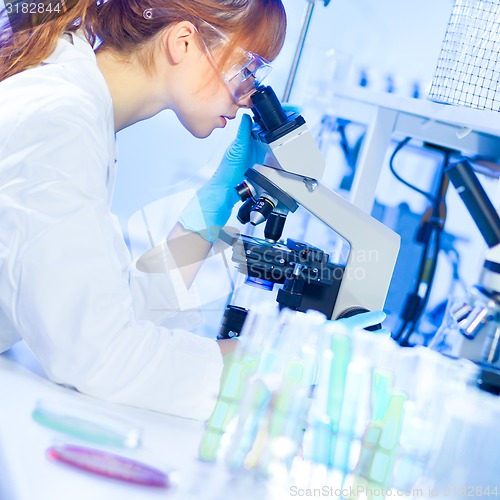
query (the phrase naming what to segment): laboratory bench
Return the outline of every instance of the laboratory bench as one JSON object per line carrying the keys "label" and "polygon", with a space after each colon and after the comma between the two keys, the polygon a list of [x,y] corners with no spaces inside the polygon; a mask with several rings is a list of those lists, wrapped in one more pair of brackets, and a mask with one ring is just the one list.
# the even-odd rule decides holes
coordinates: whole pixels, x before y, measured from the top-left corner
{"label": "laboratory bench", "polygon": [[[254,498],[257,491],[262,500],[280,497],[268,492],[266,484],[252,481],[249,488],[248,477],[239,481],[226,475],[222,467],[201,462],[197,459],[198,448],[204,429],[204,423],[110,403],[93,398],[53,383],[46,378],[36,361],[24,345],[20,344],[0,357],[0,500],[145,500],[157,498],[178,499],[203,499]],[[73,405],[83,405],[87,408],[95,408],[97,412],[105,411],[137,424],[142,430],[142,445],[136,449],[130,450],[99,446],[69,437],[41,425],[33,420],[32,411],[39,400],[58,401],[69,408]],[[70,443],[101,450],[127,457],[168,473],[173,482],[173,487],[164,489],[130,484],[89,474],[46,459],[46,450],[54,444]]]}
{"label": "laboratory bench", "polygon": [[[267,480],[250,469],[231,474],[221,461],[209,463],[198,460],[198,451],[205,429],[205,423],[102,401],[50,382],[26,347],[22,343],[0,357],[0,500],[145,500],[159,498],[178,500],[202,499],[207,500],[248,499],[277,500],[311,496],[338,498],[333,487],[336,476],[321,466],[304,467],[299,471],[303,477],[271,475]],[[398,472],[394,478],[400,482],[404,476],[417,478],[418,469],[422,471],[421,479],[412,480],[410,489],[403,490],[404,481],[383,495],[365,495],[356,493],[341,497],[351,499],[379,499],[392,497],[453,499],[462,497],[463,488],[481,488],[490,499],[500,497],[500,468],[498,440],[498,417],[500,413],[500,400],[478,390],[453,393],[443,389],[455,385],[453,378],[434,377],[441,373],[456,374],[455,367],[441,366],[439,355],[413,349],[409,350],[387,345],[393,353],[390,364],[400,365],[395,378],[407,386],[407,394],[398,390],[386,394],[383,384],[379,387],[385,395],[372,394],[372,404],[382,401],[388,402],[386,395],[405,404],[405,411],[400,438],[401,452],[397,457],[380,442],[379,456],[391,457]],[[71,413],[72,408],[82,405],[98,414],[104,411],[141,429],[141,445],[133,450],[88,443],[41,425],[32,418],[33,409],[41,401],[56,400]],[[172,484],[170,488],[157,488],[131,484],[94,475],[47,459],[47,449],[65,443],[95,449],[129,458],[169,474]],[[354,404],[362,416],[364,403],[369,404],[358,385],[350,385],[356,380],[361,381],[362,365],[358,360],[347,378],[350,393],[349,404],[344,401],[343,408]],[[365,441],[376,428],[386,435],[395,433],[395,421],[382,419],[378,424],[368,423],[363,439],[359,465],[366,468],[361,455],[373,455],[376,446]],[[430,425],[429,414],[446,412],[450,398],[455,400],[455,409],[440,427],[441,435]],[[430,469],[422,469],[428,449],[438,450]],[[380,382],[388,372],[378,369]],[[401,371],[415,375],[405,381]],[[384,350],[384,341],[376,340],[376,344]],[[363,345],[371,337],[362,334]],[[323,485],[314,490],[309,484]],[[429,375],[428,380],[422,378],[424,373]],[[392,385],[392,375],[386,381]],[[359,419],[353,413],[352,420]]]}

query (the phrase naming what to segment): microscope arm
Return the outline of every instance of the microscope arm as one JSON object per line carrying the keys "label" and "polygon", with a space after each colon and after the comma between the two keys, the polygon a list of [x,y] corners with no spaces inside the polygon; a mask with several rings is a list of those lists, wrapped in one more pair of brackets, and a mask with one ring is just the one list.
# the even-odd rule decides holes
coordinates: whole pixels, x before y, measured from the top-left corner
{"label": "microscope arm", "polygon": [[283,170],[263,165],[256,165],[252,168],[257,171],[342,237],[350,243],[350,251],[343,278],[331,319],[337,318],[340,313],[353,306],[360,306],[369,310],[379,310],[383,309],[400,246],[400,236],[319,182],[313,181],[301,176],[288,173]]}
{"label": "microscope arm", "polygon": [[467,161],[463,160],[449,166],[446,170],[446,172],[466,207],[484,239],[489,249],[486,254],[482,273],[478,284],[486,287],[495,292],[500,293],[500,218],[496,210],[476,176],[470,164]]}

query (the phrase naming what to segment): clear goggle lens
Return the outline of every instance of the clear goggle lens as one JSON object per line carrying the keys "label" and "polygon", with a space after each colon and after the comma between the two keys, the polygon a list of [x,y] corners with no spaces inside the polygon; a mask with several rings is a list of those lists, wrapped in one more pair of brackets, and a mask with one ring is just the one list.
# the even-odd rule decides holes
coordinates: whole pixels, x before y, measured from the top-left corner
{"label": "clear goggle lens", "polygon": [[242,65],[235,65],[227,71],[223,72],[223,78],[235,102],[251,95],[262,82],[265,77],[270,73],[271,67],[268,61],[257,55],[246,51],[246,62]]}

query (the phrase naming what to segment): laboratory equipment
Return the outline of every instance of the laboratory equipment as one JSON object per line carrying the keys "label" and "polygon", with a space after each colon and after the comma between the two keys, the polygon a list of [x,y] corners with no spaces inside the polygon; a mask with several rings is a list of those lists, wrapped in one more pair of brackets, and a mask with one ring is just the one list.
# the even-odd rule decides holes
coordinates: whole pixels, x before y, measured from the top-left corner
{"label": "laboratory equipment", "polygon": [[[294,83],[304,47],[306,39],[310,26],[316,0],[307,0],[308,3],[302,26],[292,64],[283,95],[283,102],[288,102]],[[331,0],[323,0],[324,7],[328,6]]]}
{"label": "laboratory equipment", "polygon": [[[443,487],[453,487],[456,482],[452,474],[461,473],[456,461],[463,457],[453,452],[454,448],[478,452],[482,446],[473,440],[473,432],[482,437],[491,434],[487,455],[492,461],[476,472],[473,467],[466,471],[471,479],[481,478],[483,487],[497,480],[498,435],[494,432],[494,423],[500,412],[500,400],[474,387],[479,371],[478,365],[463,359],[452,359],[421,346],[410,349],[400,347],[393,339],[361,330],[349,331],[342,322],[327,320],[314,310],[304,314],[286,308],[279,311],[275,303],[262,303],[251,310],[243,327],[241,338],[223,379],[217,405],[208,421],[199,446],[199,458],[202,462],[224,465],[231,478],[230,485],[245,477],[265,479],[278,492],[268,498],[285,498],[277,490],[313,490],[327,485],[337,490],[356,492],[330,494],[336,498],[389,498],[399,491],[409,497],[413,489],[417,499],[421,480],[431,484],[437,479]],[[464,457],[461,468],[468,463]],[[433,472],[438,465],[439,475]],[[451,424],[455,432],[448,432]]]}
{"label": "laboratory equipment", "polygon": [[159,470],[137,461],[118,455],[100,450],[69,444],[51,446],[47,451],[47,458],[89,473],[112,479],[144,486],[159,488],[167,488],[172,485],[167,474]]}
{"label": "laboratory equipment", "polygon": [[500,9],[497,1],[487,0],[455,0],[443,42],[436,69],[429,94],[429,98],[438,102],[484,110],[500,111],[500,92],[497,84],[498,80],[498,74],[497,55],[500,49]]}
{"label": "laboratory equipment", "polygon": [[39,400],[32,412],[32,418],[41,425],[67,435],[86,441],[109,446],[133,449],[140,446],[142,430],[135,424],[115,415],[89,408],[82,405],[68,405],[57,401]]}
{"label": "laboratory equipment", "polygon": [[438,349],[447,344],[453,344],[450,354],[473,361],[484,369],[479,381],[482,387],[498,394],[500,390],[500,218],[468,162],[464,160],[453,164],[446,171],[450,179],[467,208],[488,246],[479,282],[472,287],[466,300],[448,309],[452,322],[450,329],[449,324],[450,318],[445,318],[444,323],[448,322],[448,328],[439,330],[431,346]]}
{"label": "laboratory equipment", "polygon": [[[245,172],[245,180],[235,188],[243,202],[237,217],[244,224],[249,222],[254,226],[266,222],[263,239],[242,235],[222,235],[233,247],[233,260],[239,264],[239,270],[248,275],[249,280],[264,285],[283,284],[276,300],[283,306],[303,312],[312,309],[320,311],[329,318],[336,319],[369,310],[382,310],[398,254],[401,237],[321,183],[325,162],[301,115],[284,111],[272,88],[260,86],[252,96],[254,123],[252,134],[257,146],[265,156],[263,164],[256,164]],[[346,264],[332,263],[327,253],[309,244],[288,239],[285,244],[281,239],[287,215],[296,211],[300,205],[349,243],[350,249]]]}
{"label": "laboratory equipment", "polygon": [[248,313],[248,309],[242,307],[229,304],[227,305],[223,315],[219,332],[217,339],[227,339],[239,336]]}

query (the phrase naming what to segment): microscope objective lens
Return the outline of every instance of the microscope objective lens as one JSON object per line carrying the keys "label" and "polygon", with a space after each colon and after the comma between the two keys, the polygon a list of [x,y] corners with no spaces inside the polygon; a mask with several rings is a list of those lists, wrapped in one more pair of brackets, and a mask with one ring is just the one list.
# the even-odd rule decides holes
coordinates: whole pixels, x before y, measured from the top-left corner
{"label": "microscope objective lens", "polygon": [[278,201],[268,195],[261,195],[255,204],[251,211],[250,216],[250,223],[255,226],[262,223],[268,218],[275,208]]}

